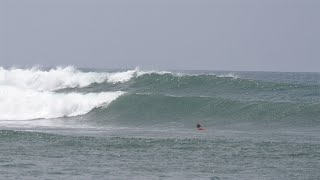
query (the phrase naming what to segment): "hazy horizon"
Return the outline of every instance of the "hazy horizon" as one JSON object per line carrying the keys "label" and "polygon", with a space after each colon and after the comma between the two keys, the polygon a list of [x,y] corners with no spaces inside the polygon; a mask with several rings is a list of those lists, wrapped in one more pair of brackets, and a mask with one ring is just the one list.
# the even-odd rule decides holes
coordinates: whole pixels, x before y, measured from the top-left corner
{"label": "hazy horizon", "polygon": [[51,1],[31,0],[26,1],[18,0],[0,0],[1,11],[0,16],[0,49],[0,66],[5,67],[51,67],[72,65],[78,68],[109,69],[133,69],[137,67],[148,70],[185,70],[242,71],[291,72],[320,72],[319,33],[320,1],[314,0],[301,1],[297,0],[246,0],[242,1],[232,0],[203,0],[199,1],[191,0],[156,1],[140,0],[133,1],[125,0],[118,1],[86,0]]}

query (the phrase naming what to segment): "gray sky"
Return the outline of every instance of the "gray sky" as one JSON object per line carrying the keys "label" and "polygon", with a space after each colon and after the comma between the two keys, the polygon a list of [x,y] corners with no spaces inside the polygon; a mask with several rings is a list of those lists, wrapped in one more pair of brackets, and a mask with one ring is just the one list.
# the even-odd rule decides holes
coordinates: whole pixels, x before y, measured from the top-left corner
{"label": "gray sky", "polygon": [[99,68],[129,68],[140,67],[144,69],[192,69],[215,70],[251,70],[274,71],[312,71],[319,72],[320,64],[320,0],[315,0],[0,0],[0,66],[25,66],[40,65],[45,66],[68,65],[74,65],[78,67]]}

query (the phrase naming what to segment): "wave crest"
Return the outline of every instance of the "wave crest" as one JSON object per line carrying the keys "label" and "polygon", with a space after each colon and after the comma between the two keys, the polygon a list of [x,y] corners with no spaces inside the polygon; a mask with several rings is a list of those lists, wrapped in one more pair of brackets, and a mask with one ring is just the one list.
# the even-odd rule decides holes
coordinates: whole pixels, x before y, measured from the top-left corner
{"label": "wave crest", "polygon": [[47,71],[41,70],[37,68],[25,69],[5,69],[0,66],[0,85],[12,86],[20,88],[31,89],[38,91],[51,91],[68,88],[74,88],[78,87],[82,88],[94,83],[102,83],[106,81],[110,83],[122,83],[130,80],[135,74],[137,70],[132,70],[121,72],[109,73],[87,72],[83,72],[71,66],[68,66],[63,68],[61,67],[54,68]]}

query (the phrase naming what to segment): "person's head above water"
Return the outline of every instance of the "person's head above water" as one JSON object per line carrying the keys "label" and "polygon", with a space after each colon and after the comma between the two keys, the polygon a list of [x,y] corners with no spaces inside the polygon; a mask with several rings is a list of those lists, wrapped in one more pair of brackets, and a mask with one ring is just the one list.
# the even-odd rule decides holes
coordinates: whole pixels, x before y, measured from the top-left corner
{"label": "person's head above water", "polygon": [[196,126],[197,128],[201,128],[201,126],[198,122]]}

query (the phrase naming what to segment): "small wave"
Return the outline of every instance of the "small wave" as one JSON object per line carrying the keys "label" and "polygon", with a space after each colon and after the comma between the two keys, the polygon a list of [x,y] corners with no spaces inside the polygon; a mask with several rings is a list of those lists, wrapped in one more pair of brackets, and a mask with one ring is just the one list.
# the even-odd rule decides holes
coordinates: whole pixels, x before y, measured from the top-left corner
{"label": "small wave", "polygon": [[227,73],[229,74],[222,74],[216,76],[218,77],[225,78],[228,77],[226,78],[231,78],[238,79],[239,77],[239,76],[232,73]]}
{"label": "small wave", "polygon": [[91,111],[92,109],[104,106],[106,106],[123,94],[124,92],[119,91],[115,92],[87,93],[88,94],[75,93],[75,92],[66,94],[62,93],[48,92],[37,92],[39,91],[21,89],[14,87],[4,86],[0,86],[0,120],[23,120],[32,119],[49,118],[68,117],[82,115],[87,113]]}

